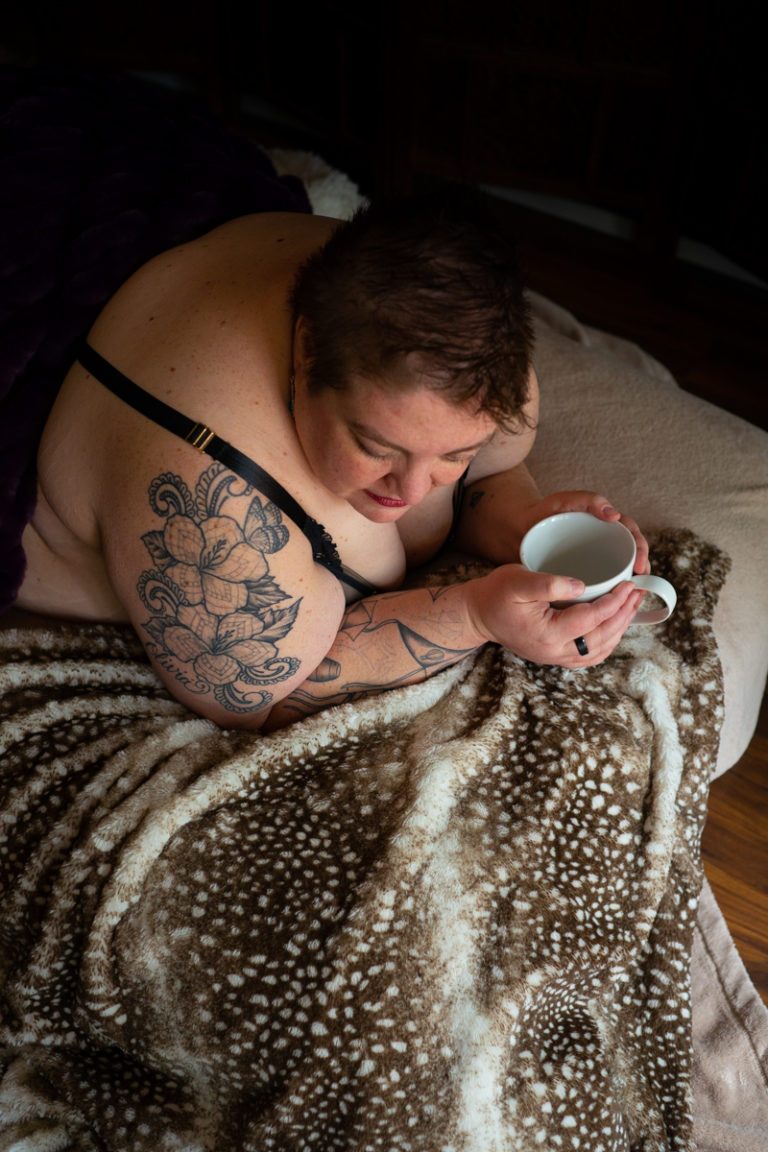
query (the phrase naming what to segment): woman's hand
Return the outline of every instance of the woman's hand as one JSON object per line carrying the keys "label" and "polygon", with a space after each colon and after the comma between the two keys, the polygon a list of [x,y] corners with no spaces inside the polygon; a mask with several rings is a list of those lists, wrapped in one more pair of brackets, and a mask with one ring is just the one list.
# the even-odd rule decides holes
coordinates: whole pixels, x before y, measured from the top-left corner
{"label": "woman's hand", "polygon": [[651,572],[648,545],[637,524],[633,519],[624,516],[612,506],[604,496],[590,491],[566,491],[549,495],[529,507],[526,519],[526,531],[536,523],[554,514],[565,512],[587,512],[604,521],[622,523],[632,534],[636,542],[637,552],[634,568],[635,574],[647,574]]}
{"label": "woman's hand", "polygon": [[[552,603],[573,599],[584,591],[584,583],[567,577],[531,572],[520,565],[509,564],[465,585],[468,606],[474,626],[486,639],[500,644],[522,658],[540,664],[574,668],[600,664],[611,654],[631,623],[644,594],[628,580],[594,602],[574,604],[564,608],[553,608]],[[575,638],[584,638],[589,654],[582,655],[575,646]]]}

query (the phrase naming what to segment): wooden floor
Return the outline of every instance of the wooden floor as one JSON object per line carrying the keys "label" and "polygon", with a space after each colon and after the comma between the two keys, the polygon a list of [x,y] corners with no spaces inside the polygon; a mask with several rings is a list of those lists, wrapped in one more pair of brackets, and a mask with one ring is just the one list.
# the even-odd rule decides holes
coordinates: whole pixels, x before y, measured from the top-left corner
{"label": "wooden floor", "polygon": [[703,839],[704,864],[708,879],[726,919],[742,959],[764,1001],[768,1004],[768,695],[764,700],[757,731],[747,752],[738,764],[713,784],[710,794],[709,813]]}
{"label": "wooden floor", "polygon": [[[628,244],[522,208],[504,208],[514,230],[529,286],[572,310],[580,320],[635,341],[666,365],[684,388],[768,430],[768,292],[677,263],[660,268],[658,263],[634,252]],[[768,698],[766,694],[757,731],[743,760],[713,784],[703,844],[705,870],[741,957],[764,1001],[768,1004]]]}

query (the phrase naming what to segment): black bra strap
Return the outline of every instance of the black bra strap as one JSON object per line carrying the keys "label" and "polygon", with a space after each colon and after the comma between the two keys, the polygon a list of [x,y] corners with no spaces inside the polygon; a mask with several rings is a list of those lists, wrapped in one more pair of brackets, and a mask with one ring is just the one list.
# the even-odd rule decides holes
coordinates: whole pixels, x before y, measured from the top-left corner
{"label": "black bra strap", "polygon": [[141,414],[221,463],[261,492],[297,524],[312,546],[314,560],[327,568],[339,579],[366,595],[372,593],[371,585],[355,577],[343,567],[332,538],[319,522],[310,517],[284,487],[251,459],[217,435],[206,425],[195,422],[142,388],[107,361],[87,343],[83,341],[77,357],[84,368],[115,395]]}

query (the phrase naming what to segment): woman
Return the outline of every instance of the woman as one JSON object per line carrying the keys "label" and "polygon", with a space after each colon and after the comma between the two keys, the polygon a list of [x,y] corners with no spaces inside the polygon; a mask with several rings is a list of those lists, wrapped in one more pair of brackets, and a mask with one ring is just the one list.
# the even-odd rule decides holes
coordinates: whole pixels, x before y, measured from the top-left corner
{"label": "woman", "polygon": [[[17,604],[29,610],[91,620],[132,622],[164,684],[186,705],[222,725],[272,729],[336,702],[422,679],[492,641],[531,661],[574,667],[599,663],[611,653],[633,618],[641,595],[627,581],[597,603],[551,608],[584,590],[576,580],[526,572],[518,563],[519,540],[530,525],[558,510],[586,510],[604,519],[621,518],[598,493],[568,492],[542,498],[523,464],[534,438],[538,404],[527,313],[509,242],[475,203],[456,193],[437,200],[410,198],[372,205],[347,224],[303,214],[268,213],[240,218],[152,260],[129,279],[104,308],[60,391],[39,446],[37,507],[22,539],[28,566]],[[433,557],[451,534],[455,548],[496,565],[486,576],[439,588],[402,590],[406,571]],[[625,520],[638,541],[637,571],[648,571],[647,546],[633,521]]]}

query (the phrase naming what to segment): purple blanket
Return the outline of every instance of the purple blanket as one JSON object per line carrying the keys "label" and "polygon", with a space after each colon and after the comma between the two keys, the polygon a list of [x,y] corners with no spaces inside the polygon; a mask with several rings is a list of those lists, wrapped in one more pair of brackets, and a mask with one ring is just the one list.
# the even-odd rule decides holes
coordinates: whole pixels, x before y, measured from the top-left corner
{"label": "purple blanket", "polygon": [[278,178],[268,157],[254,145],[165,92],[121,78],[104,76],[41,76],[23,72],[0,77],[0,545],[0,614],[15,600],[25,568],[20,536],[34,509],[36,488],[35,450],[53,400],[73,358],[73,350],[114,291],[144,262],[171,246],[196,238],[227,220],[258,211],[311,211],[303,185],[295,176]]}

